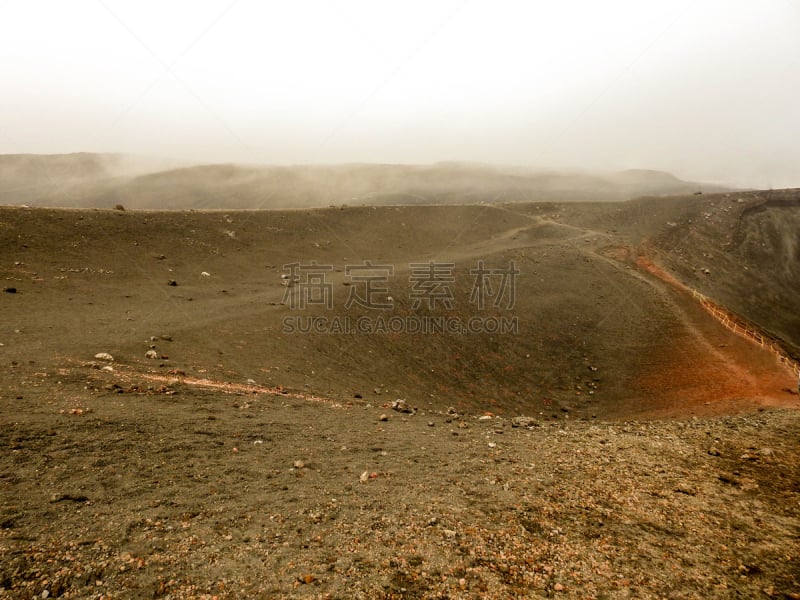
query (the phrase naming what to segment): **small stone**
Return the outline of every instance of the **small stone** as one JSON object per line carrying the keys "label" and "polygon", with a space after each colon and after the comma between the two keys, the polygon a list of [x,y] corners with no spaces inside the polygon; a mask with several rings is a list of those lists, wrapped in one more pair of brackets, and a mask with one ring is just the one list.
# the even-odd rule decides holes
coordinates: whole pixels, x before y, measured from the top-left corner
{"label": "small stone", "polygon": [[366,483],[369,479],[369,472],[367,471],[363,471],[359,478],[360,483]]}
{"label": "small stone", "polygon": [[415,412],[414,409],[409,406],[406,401],[401,399],[396,399],[392,404],[392,409],[396,411],[405,413],[409,414],[413,414]]}
{"label": "small stone", "polygon": [[148,350],[145,354],[145,358],[150,359],[157,360],[159,357],[158,353],[154,350]]}
{"label": "small stone", "polygon": [[526,416],[518,416],[511,419],[512,427],[527,427],[525,428],[536,426],[537,422],[535,418]]}
{"label": "small stone", "polygon": [[249,385],[255,385],[257,384],[256,381],[251,378],[248,378],[246,382]]}
{"label": "small stone", "polygon": [[100,360],[111,362],[114,360],[113,356],[108,353],[102,352],[95,354],[94,358]]}
{"label": "small stone", "polygon": [[298,581],[303,584],[310,584],[316,581],[316,577],[314,575],[310,574],[305,574],[298,577]]}
{"label": "small stone", "polygon": [[721,452],[715,447],[711,447],[708,451],[708,454],[712,456],[721,456]]}
{"label": "small stone", "polygon": [[388,415],[384,414],[381,414],[378,421],[385,422],[389,420]]}
{"label": "small stone", "polygon": [[295,469],[301,469],[305,468],[306,465],[305,464],[302,460],[296,460],[293,464]]}
{"label": "small stone", "polygon": [[565,589],[562,583],[556,583],[554,586],[554,590],[560,592],[564,590]]}
{"label": "small stone", "polygon": [[484,421],[491,420],[493,417],[490,415],[482,415],[477,419],[480,421]]}
{"label": "small stone", "polygon": [[176,280],[171,279],[168,281],[168,285],[173,287],[178,285]]}
{"label": "small stone", "polygon": [[7,293],[13,294],[17,293],[17,288],[13,287],[5,287],[4,286],[3,291]]}
{"label": "small stone", "polygon": [[680,483],[675,487],[673,491],[679,493],[685,494],[690,496],[694,496],[697,494],[697,490],[691,486],[684,483]]}

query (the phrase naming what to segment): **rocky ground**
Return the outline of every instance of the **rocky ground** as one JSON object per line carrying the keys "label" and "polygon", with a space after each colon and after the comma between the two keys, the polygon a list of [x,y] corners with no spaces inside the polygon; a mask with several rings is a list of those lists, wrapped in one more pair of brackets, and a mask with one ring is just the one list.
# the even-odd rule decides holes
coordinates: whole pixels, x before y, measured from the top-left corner
{"label": "rocky ground", "polygon": [[[725,307],[747,283],[759,289],[730,310],[783,341],[789,354],[796,347],[797,191],[782,198],[703,196],[609,204],[396,207],[257,212],[158,212],[0,208],[0,598],[586,598],[800,598],[800,402],[790,364],[720,324],[685,289],[697,289]],[[283,266],[297,261],[330,264],[334,307],[308,314],[347,317],[347,265],[372,260],[393,266],[391,316],[415,316],[409,301],[411,264],[436,260],[455,263],[452,317],[470,318],[470,268],[485,258],[489,266],[518,265],[515,334],[287,335],[280,330],[285,318],[299,315],[286,303]],[[655,276],[657,262],[683,285]]]}
{"label": "rocky ground", "polygon": [[525,597],[623,598],[800,597],[800,414],[790,410],[767,410],[743,416],[631,422],[571,418],[570,412],[518,421],[486,414],[393,410],[392,401],[379,395],[346,403],[262,393],[228,392],[180,383],[160,384],[123,370],[107,371],[81,366],[38,375],[33,364],[14,367],[22,382],[16,397],[1,400],[5,423],[0,434],[0,598],[502,598]]}

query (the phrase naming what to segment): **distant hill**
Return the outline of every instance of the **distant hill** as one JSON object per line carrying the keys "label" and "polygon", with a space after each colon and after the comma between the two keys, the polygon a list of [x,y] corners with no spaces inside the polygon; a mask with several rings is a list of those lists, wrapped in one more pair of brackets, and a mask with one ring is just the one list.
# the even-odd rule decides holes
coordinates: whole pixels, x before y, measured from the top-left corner
{"label": "distant hill", "polygon": [[201,165],[163,170],[159,163],[120,155],[79,153],[66,155],[0,155],[0,204],[13,205],[88,207],[112,207],[117,204],[140,209],[190,209],[213,208],[227,209],[317,207],[332,205],[388,205],[485,203],[537,201],[619,201],[646,195],[688,194],[698,191],[723,191],[720,187],[681,180],[668,173],[646,170],[633,170],[607,174],[527,170],[461,163],[442,163],[431,165],[352,164],[329,166],[248,166],[228,164]]}

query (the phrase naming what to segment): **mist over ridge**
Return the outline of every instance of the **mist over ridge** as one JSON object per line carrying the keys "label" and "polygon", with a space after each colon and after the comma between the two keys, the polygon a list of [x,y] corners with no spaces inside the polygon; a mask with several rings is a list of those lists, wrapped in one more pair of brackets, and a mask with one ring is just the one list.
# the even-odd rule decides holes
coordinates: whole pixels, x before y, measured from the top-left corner
{"label": "mist over ridge", "polygon": [[661,195],[719,191],[727,189],[716,185],[685,181],[663,171],[638,169],[604,173],[585,171],[562,171],[458,162],[443,162],[427,165],[385,164],[365,164],[269,166],[234,164],[178,165],[174,162],[119,154],[76,153],[64,155],[0,155],[0,204],[15,205],[109,208],[118,204],[134,209],[259,209],[319,207],[333,205],[370,205],[459,204],[536,201],[621,201],[645,195]]}

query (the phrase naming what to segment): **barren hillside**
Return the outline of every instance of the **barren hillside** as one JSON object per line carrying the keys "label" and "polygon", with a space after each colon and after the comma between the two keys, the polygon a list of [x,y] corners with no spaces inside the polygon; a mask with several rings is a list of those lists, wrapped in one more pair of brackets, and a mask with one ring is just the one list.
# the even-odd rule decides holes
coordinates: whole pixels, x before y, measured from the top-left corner
{"label": "barren hillside", "polygon": [[[641,199],[633,202],[361,207],[266,211],[137,211],[0,207],[0,310],[0,402],[5,423],[0,434],[0,598],[220,598],[259,597],[334,598],[679,597],[798,596],[798,398],[792,365],[721,324],[688,290],[695,289],[794,352],[799,306],[790,284],[796,276],[797,191]],[[411,331],[412,323],[456,323],[457,329]],[[504,274],[514,282],[513,295],[501,295]],[[356,301],[370,284],[375,292],[366,306]],[[481,272],[492,285],[475,287]]]}

